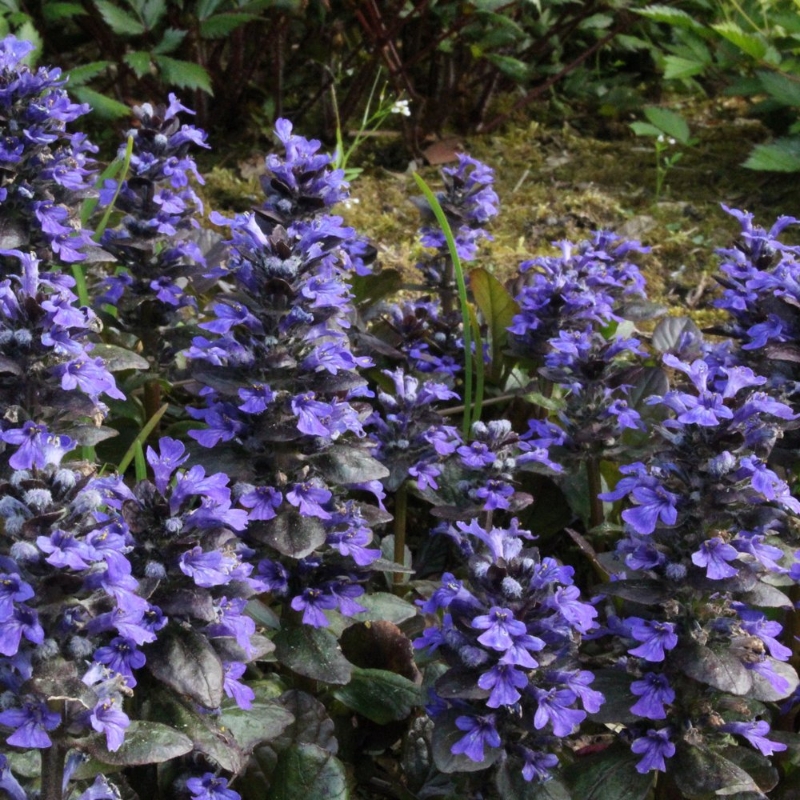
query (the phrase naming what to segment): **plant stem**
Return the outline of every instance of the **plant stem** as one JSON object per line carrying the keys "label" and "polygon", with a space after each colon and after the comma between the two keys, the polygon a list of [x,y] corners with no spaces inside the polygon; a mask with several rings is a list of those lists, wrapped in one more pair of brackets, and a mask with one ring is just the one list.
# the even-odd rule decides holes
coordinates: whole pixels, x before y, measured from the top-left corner
{"label": "plant stem", "polygon": [[[405,550],[407,515],[407,487],[404,482],[398,489],[395,495],[394,522],[394,561],[398,564],[405,566]],[[397,591],[404,578],[404,573],[394,573],[393,578],[393,582]]]}
{"label": "plant stem", "polygon": [[63,800],[63,779],[67,749],[57,741],[52,746],[41,750],[41,800]]}
{"label": "plant stem", "polygon": [[590,528],[595,528],[603,524],[604,520],[604,516],[603,501],[598,496],[602,490],[601,475],[599,467],[599,460],[595,457],[590,457],[586,462],[586,468],[588,483],[589,500],[590,510]]}

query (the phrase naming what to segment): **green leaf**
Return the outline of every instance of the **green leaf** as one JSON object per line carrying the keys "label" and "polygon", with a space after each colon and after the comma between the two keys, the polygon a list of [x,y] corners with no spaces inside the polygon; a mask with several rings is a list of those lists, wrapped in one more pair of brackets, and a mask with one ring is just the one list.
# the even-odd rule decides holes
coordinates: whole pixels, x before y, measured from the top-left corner
{"label": "green leaf", "polygon": [[800,81],[791,78],[787,75],[779,72],[759,71],[757,75],[764,91],[784,105],[796,108],[800,108]]}
{"label": "green leaf", "polygon": [[248,684],[255,694],[251,709],[241,709],[231,701],[226,702],[219,720],[221,726],[232,733],[238,745],[247,756],[260,744],[270,742],[281,734],[294,720],[293,714],[275,699],[271,684],[262,684],[257,681]]}
{"label": "green leaf", "polygon": [[670,773],[684,796],[691,800],[700,800],[715,794],[727,796],[739,792],[759,792],[759,788],[750,775],[731,761],[706,747],[690,745],[679,739],[676,743],[676,753],[673,758],[674,766]]}
{"label": "green leaf", "polygon": [[219,708],[223,698],[223,668],[220,659],[209,643],[206,637],[192,629],[171,623],[160,632],[157,641],[143,648],[147,658],[147,667],[151,674],[163,683],[181,694],[188,696],[206,708]]}
{"label": "green leaf", "polygon": [[164,32],[161,40],[153,49],[153,54],[165,55],[175,51],[187,35],[188,31],[184,30],[180,30],[169,26]]}
{"label": "green leaf", "polygon": [[774,172],[800,172],[800,137],[788,137],[779,139],[769,144],[756,145],[743,165],[749,169]]}
{"label": "green leaf", "polygon": [[591,685],[592,689],[601,693],[606,701],[600,706],[599,711],[590,715],[591,720],[599,723],[622,724],[630,724],[635,722],[639,719],[638,715],[629,710],[632,705],[631,676],[625,672],[615,669],[608,668],[595,670],[595,679]]}
{"label": "green leaf", "polygon": [[84,7],[79,3],[65,2],[47,2],[42,5],[42,13],[46,22],[57,22],[78,16],[87,15],[88,13]]}
{"label": "green leaf", "polygon": [[413,708],[422,704],[421,689],[408,679],[393,672],[377,669],[362,669],[354,666],[350,681],[345,685],[333,690],[334,697],[348,707],[379,725],[384,725],[390,722],[407,718],[410,714]]}
{"label": "green leaf", "polygon": [[134,72],[139,79],[150,73],[151,65],[151,58],[149,52],[143,51],[135,51],[124,54],[123,60]]}
{"label": "green leaf", "polygon": [[357,309],[362,309],[366,306],[372,305],[388,296],[396,294],[403,286],[403,278],[399,271],[392,269],[383,269],[379,272],[363,276],[354,275],[351,280],[351,284]]}
{"label": "green leaf", "polygon": [[112,372],[122,371],[130,369],[141,370],[147,370],[150,365],[146,359],[134,352],[119,346],[102,343],[98,343],[93,346],[92,353],[93,357],[100,356],[104,360],[106,368]]}
{"label": "green leaf", "polygon": [[315,517],[302,516],[296,509],[290,507],[282,511],[273,519],[251,526],[251,533],[257,540],[268,544],[282,554],[294,558],[304,558],[325,542],[327,535],[325,528],[321,521]]}
{"label": "green leaf", "polygon": [[663,136],[663,131],[647,122],[637,121],[629,124],[629,126],[637,136],[650,137],[656,138],[659,136]]}
{"label": "green leaf", "polygon": [[704,26],[698,22],[689,14],[681,9],[659,4],[654,4],[641,9],[632,9],[636,13],[653,21],[667,24],[677,27],[689,29],[699,32],[704,30]]}
{"label": "green leaf", "polygon": [[706,67],[706,63],[694,59],[673,55],[669,55],[664,58],[664,78],[667,80],[680,80],[689,78],[702,73]]}
{"label": "green leaf", "polygon": [[16,37],[21,40],[26,40],[31,42],[34,46],[34,50],[25,56],[22,63],[32,66],[36,64],[42,51],[43,45],[42,38],[34,24],[30,19],[26,19],[15,32]]}
{"label": "green leaf", "polygon": [[257,15],[241,13],[221,13],[200,21],[200,34],[202,39],[211,39],[224,38],[241,26],[249,22],[260,19]]}
{"label": "green leaf", "polygon": [[227,736],[219,727],[214,716],[198,713],[190,702],[185,702],[163,686],[148,692],[143,711],[149,720],[168,722],[191,739],[194,750],[208,757],[222,768],[230,772],[238,772],[246,762],[245,757],[231,737]]}
{"label": "green leaf", "polygon": [[95,5],[106,23],[107,23],[114,33],[124,36],[134,36],[143,34],[145,31],[145,26],[138,20],[112,3],[108,0],[94,0]]}
{"label": "green leaf", "polygon": [[132,112],[129,107],[92,89],[83,86],[79,86],[69,90],[79,101],[87,103],[91,106],[93,111],[100,117],[110,119],[128,118]]}
{"label": "green leaf", "polygon": [[318,700],[307,693],[297,690],[289,690],[281,695],[277,700],[293,717],[293,722],[270,744],[277,753],[294,744],[314,744],[325,750],[335,754],[338,748],[334,724],[328,715],[326,707]]}
{"label": "green leaf", "polygon": [[687,317],[664,317],[657,325],[653,332],[651,343],[654,349],[660,353],[665,353],[679,346],[681,340],[689,337],[699,344],[703,338],[702,333],[693,320]]}
{"label": "green leaf", "polygon": [[673,658],[675,664],[688,676],[698,681],[728,693],[740,696],[746,695],[750,691],[753,684],[751,671],[746,669],[739,658],[725,650],[706,647],[697,643],[687,642],[675,651]]}
{"label": "green leaf", "polygon": [[157,27],[166,10],[166,0],[145,0],[141,7],[141,17],[147,29],[151,31]]}
{"label": "green leaf", "polygon": [[306,625],[296,627],[284,628],[274,638],[276,649],[275,653],[279,662],[298,674],[330,684],[345,685],[351,678],[353,666],[342,654],[336,637],[327,630]]}
{"label": "green leaf", "polygon": [[743,31],[739,25],[732,21],[727,21],[710,26],[712,29],[743,52],[755,59],[760,60],[766,55],[768,46],[761,36],[751,33]]}
{"label": "green leaf", "polygon": [[516,82],[521,83],[526,81],[530,76],[530,65],[518,59],[508,56],[492,53],[486,54],[486,59],[500,70],[504,74]]}
{"label": "green leaf", "polygon": [[661,130],[665,134],[675,139],[682,144],[689,144],[691,137],[689,127],[682,116],[668,109],[653,106],[644,108],[644,114],[649,122]]}
{"label": "green leaf", "polygon": [[226,0],[198,0],[195,9],[195,13],[198,19],[204,20],[216,11],[216,9]]}
{"label": "green leaf", "polygon": [[392,594],[385,592],[372,592],[358,598],[359,604],[365,607],[368,611],[356,613],[351,619],[355,622],[365,622],[381,620],[399,624],[418,615],[418,610],[416,606]]}
{"label": "green leaf", "polygon": [[784,681],[780,689],[777,689],[767,677],[753,671],[752,680],[753,684],[750,697],[765,702],[772,702],[784,699],[794,692],[800,682],[796,671],[790,664],[778,661],[768,655],[765,660],[767,665]]}
{"label": "green leaf", "polygon": [[109,61],[97,61],[84,64],[69,70],[66,74],[69,79],[69,89],[71,93],[76,87],[81,86],[99,75],[107,68],[110,63]]}
{"label": "green leaf", "polygon": [[342,445],[335,445],[318,455],[309,457],[309,461],[314,464],[321,475],[328,482],[338,484],[348,484],[361,483],[384,478],[389,475],[389,470],[366,450],[362,448]]}
{"label": "green leaf", "polygon": [[194,748],[189,737],[167,725],[156,722],[140,721],[132,721],[125,732],[125,739],[120,748],[113,752],[109,751],[105,744],[105,736],[99,736],[90,740],[87,749],[94,758],[106,764],[122,766],[134,766],[164,762],[188,753]]}
{"label": "green leaf", "polygon": [[469,285],[476,303],[488,327],[491,344],[491,376],[497,380],[502,372],[503,354],[508,338],[508,328],[512,323],[513,317],[519,313],[519,305],[499,280],[483,268],[476,268],[469,273]]}
{"label": "green leaf", "polygon": [[182,88],[197,89],[213,95],[209,73],[203,67],[197,64],[172,58],[154,53],[154,59],[160,69],[164,82]]}
{"label": "green leaf", "polygon": [[270,800],[347,800],[350,796],[347,786],[346,775],[343,764],[328,751],[314,744],[293,744],[280,753],[277,765],[270,781]]}
{"label": "green leaf", "polygon": [[564,776],[574,798],[582,800],[643,800],[648,796],[652,786],[653,772],[641,774],[636,770],[636,764],[641,758],[622,745],[613,745],[602,752],[579,759],[564,769]]}

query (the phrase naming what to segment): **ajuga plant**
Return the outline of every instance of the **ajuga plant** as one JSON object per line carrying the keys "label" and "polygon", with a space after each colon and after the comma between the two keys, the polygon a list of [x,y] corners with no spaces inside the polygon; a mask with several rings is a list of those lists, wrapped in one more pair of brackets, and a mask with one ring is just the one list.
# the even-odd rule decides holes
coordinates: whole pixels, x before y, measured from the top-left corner
{"label": "ajuga plant", "polygon": [[231,226],[230,259],[212,274],[232,284],[232,290],[211,305],[209,320],[199,324],[214,337],[197,337],[188,353],[206,405],[188,411],[207,426],[189,434],[204,447],[228,450],[239,502],[249,510],[248,538],[267,554],[258,569],[272,594],[284,598],[305,624],[320,628],[330,624],[323,611],[336,609],[348,616],[364,609],[355,599],[364,593],[362,583],[381,551],[371,547],[370,511],[349,496],[348,486],[376,481],[388,472],[365,448],[363,422],[370,409],[357,399],[365,394],[366,381],[359,371],[373,362],[353,352],[347,334],[351,315],[350,292],[346,279],[364,252],[351,229],[343,226],[341,219],[322,212],[347,194],[340,170],[329,170],[330,157],[317,153],[321,144],[293,135],[290,123],[280,119],[275,130],[287,153],[283,159],[273,156],[267,160],[266,201],[262,208],[229,221],[215,215],[215,222]]}
{"label": "ajuga plant", "polygon": [[[7,264],[16,264],[6,270],[6,279],[0,281],[0,390],[4,409],[0,437],[5,443],[35,448],[49,438],[48,425],[55,435],[69,434],[82,443],[93,444],[104,436],[98,428],[108,410],[101,398],[124,399],[102,358],[92,356],[92,343],[87,339],[100,329],[99,321],[91,310],[77,305],[77,297],[71,290],[75,283],[71,277],[57,272],[46,272],[36,255],[15,250],[0,251]],[[23,448],[12,457],[11,467],[28,469],[34,465]],[[35,458],[36,467],[44,467],[48,461],[38,453]]]}
{"label": "ajuga plant", "polygon": [[630,393],[648,377],[642,366],[645,354],[639,340],[628,335],[630,324],[623,319],[625,303],[643,298],[645,281],[638,267],[628,259],[633,255],[648,252],[637,242],[621,241],[611,232],[602,232],[576,246],[569,242],[560,242],[560,256],[545,256],[521,264],[516,299],[520,310],[509,327],[511,348],[527,363],[554,411],[551,418],[532,418],[522,444],[548,453],[572,477],[585,468],[588,483],[590,524],[594,526],[603,522],[602,505],[596,498],[601,489],[600,464],[602,459],[617,460],[623,449],[631,446],[625,431],[640,431],[644,427]]}
{"label": "ajuga plant", "polygon": [[471,795],[485,785],[483,774],[470,792],[468,775],[496,764],[495,777],[500,795],[504,796],[519,774],[525,782],[547,782],[560,761],[557,755],[590,712],[598,712],[604,697],[590,687],[595,677],[577,660],[580,637],[596,628],[597,610],[580,599],[580,592],[573,584],[573,569],[541,554],[531,543],[536,539],[513,519],[507,529],[473,520],[444,526],[443,532],[453,539],[467,566],[463,581],[446,572],[438,589],[420,606],[424,613],[437,615],[437,622],[415,641],[415,647],[439,656],[447,664],[429,691],[428,713],[433,719],[432,752],[437,768],[446,773],[462,773],[459,794]]}
{"label": "ajuga plant", "polygon": [[800,339],[800,284],[797,280],[800,276],[800,248],[782,243],[778,237],[789,226],[798,222],[794,217],[781,216],[768,231],[753,223],[753,215],[723,206],[741,225],[740,237],[733,247],[719,250],[721,275],[715,277],[725,290],[714,305],[728,312],[729,320],[721,331],[739,342],[741,350],[740,357],[789,396],[796,394],[798,347]]}
{"label": "ajuga plant", "polygon": [[[390,308],[389,321],[398,335],[397,345],[406,354],[413,369],[422,373],[438,373],[439,380],[452,380],[463,368],[464,355],[461,334],[462,316],[458,303],[453,261],[444,234],[440,228],[431,226],[433,215],[426,198],[413,198],[422,213],[425,223],[420,232],[422,245],[431,249],[416,266],[431,292],[418,299],[396,304]],[[480,241],[493,238],[484,228],[498,213],[499,199],[493,188],[494,174],[491,168],[466,154],[458,154],[458,167],[445,167],[442,171],[444,190],[435,194],[450,224],[460,262],[469,262],[476,258]]]}
{"label": "ajuga plant", "polygon": [[58,68],[32,70],[22,62],[35,46],[9,35],[0,42],[0,126],[2,133],[0,164],[2,168],[0,246],[5,249],[33,250],[38,257],[66,264],[83,260],[92,244],[90,232],[80,226],[78,217],[81,203],[92,184],[92,156],[97,150],[82,132],[68,133],[65,126],[89,111],[88,105],[72,103],[63,87],[66,82]]}
{"label": "ajuga plant", "polygon": [[729,344],[706,346],[703,356],[689,363],[667,353],[663,363],[675,372],[676,385],[646,401],[665,410],[665,419],[651,428],[652,443],[646,459],[620,467],[623,476],[613,491],[599,495],[605,501],[627,500],[621,515],[625,530],[616,547],[615,579],[601,588],[603,594],[626,601],[609,616],[608,634],[616,643],[616,659],[600,684],[617,709],[625,692],[630,696],[629,712],[616,720],[626,725],[623,735],[639,758],[635,769],[640,773],[663,772],[661,796],[668,797],[670,791],[689,797],[770,789],[777,779],[765,757],[787,746],[767,738],[775,713],[773,703],[790,695],[798,686],[798,676],[787,662],[792,652],[780,640],[782,626],[774,612],[792,607],[789,598],[778,587],[791,584],[798,571],[793,556],[797,533],[792,518],[800,509],[787,484],[767,463],[775,441],[795,417],[790,407],[761,391],[767,380],[737,362]]}
{"label": "ajuga plant", "polygon": [[[97,304],[113,311],[117,325],[143,343],[144,351],[152,358],[166,358],[170,352],[165,337],[181,319],[181,310],[196,308],[195,297],[187,291],[187,283],[208,269],[203,253],[193,236],[198,230],[203,204],[191,185],[191,178],[202,184],[203,180],[190,153],[191,147],[207,147],[205,132],[191,125],[180,123],[180,113],[194,113],[170,93],[168,106],[153,106],[148,103],[132,108],[138,124],[126,134],[132,140],[128,175],[122,180],[106,179],[99,195],[99,208],[113,206],[124,215],[117,226],[103,230],[100,244],[118,261],[115,274],[105,279]],[[123,143],[117,156],[126,162],[127,144]]]}

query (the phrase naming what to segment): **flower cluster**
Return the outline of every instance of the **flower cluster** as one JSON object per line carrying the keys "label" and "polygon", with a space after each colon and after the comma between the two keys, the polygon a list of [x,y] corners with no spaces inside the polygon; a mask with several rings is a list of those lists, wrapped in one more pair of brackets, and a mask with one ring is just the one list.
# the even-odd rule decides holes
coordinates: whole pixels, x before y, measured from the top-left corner
{"label": "flower cluster", "polygon": [[[191,179],[204,183],[190,151],[193,147],[207,147],[205,132],[191,125],[181,124],[179,114],[193,112],[181,104],[174,94],[169,94],[169,105],[154,107],[148,103],[132,108],[139,125],[127,132],[133,143],[128,176],[121,183],[108,178],[100,192],[100,206],[108,206],[113,202],[124,215],[118,227],[104,230],[101,244],[126,270],[105,279],[98,302],[116,307],[119,319],[127,326],[142,330],[143,339],[151,338],[169,319],[169,312],[184,307],[196,307],[196,300],[186,292],[187,281],[206,269],[206,261],[192,234],[199,227],[198,216],[202,215],[204,205],[190,184]],[[117,157],[124,159],[127,147],[123,143]]]}
{"label": "flower cluster", "polygon": [[520,770],[525,780],[546,781],[559,760],[552,751],[581,724],[588,712],[597,712],[604,698],[590,686],[595,677],[576,662],[578,639],[596,627],[597,610],[580,599],[580,593],[573,583],[573,570],[548,557],[543,558],[528,544],[534,537],[514,520],[509,528],[485,528],[475,520],[449,527],[447,534],[454,539],[468,562],[468,577],[462,581],[449,572],[442,576],[442,584],[422,606],[424,613],[443,615],[414,642],[416,648],[439,654],[450,667],[436,682],[428,710],[441,729],[464,732],[451,746],[451,752],[487,767],[504,753]]}
{"label": "flower cluster", "polygon": [[0,43],[0,105],[2,112],[0,155],[3,171],[3,184],[0,190],[0,207],[3,213],[5,245],[34,250],[37,256],[65,263],[82,261],[92,243],[89,231],[81,229],[77,216],[80,202],[91,187],[92,155],[97,150],[82,133],[67,134],[65,126],[90,110],[87,105],[72,103],[63,87],[66,82],[58,68],[32,70],[22,62],[35,49],[32,43],[7,36]]}
{"label": "flower cluster", "polygon": [[[667,353],[663,362],[684,377],[677,387],[647,401],[669,414],[654,430],[659,442],[647,463],[637,462],[621,468],[623,476],[614,491],[599,495],[607,502],[627,498],[630,505],[621,512],[626,531],[616,548],[625,570],[604,591],[626,597],[626,582],[640,580],[637,615],[614,621],[610,627],[627,650],[622,662],[635,678],[629,690],[637,698],[630,711],[642,718],[664,723],[649,726],[633,743],[634,751],[643,755],[638,771],[666,770],[664,759],[676,752],[671,737],[688,723],[709,743],[753,725],[766,734],[768,722],[755,719],[743,704],[731,705],[725,698],[745,696],[764,702],[787,697],[799,683],[794,670],[785,663],[792,652],[777,640],[783,626],[768,619],[759,606],[789,606],[789,600],[771,584],[790,583],[797,569],[790,549],[792,528],[788,515],[800,513],[800,504],[790,493],[788,485],[765,461],[784,426],[796,417],[790,408],[760,390],[767,380],[735,362],[727,346],[706,347],[706,355],[688,364]],[[738,708],[733,717],[722,710]]]}
{"label": "flower cluster", "polygon": [[[86,338],[100,329],[99,321],[90,309],[77,307],[73,278],[60,273],[41,272],[39,258],[16,250],[7,250],[0,253],[19,262],[19,267],[0,283],[0,396],[6,412],[1,437],[5,442],[18,445],[39,433],[37,426],[56,424],[61,429],[81,418],[102,419],[106,409],[101,397],[124,399],[102,359],[91,355],[92,345]],[[23,428],[11,428],[14,421],[25,424]],[[22,466],[17,455],[17,466]]]}
{"label": "flower cluster", "polygon": [[521,311],[515,316],[509,329],[513,336],[511,340],[514,351],[541,364],[551,348],[551,340],[559,340],[560,334],[585,331],[588,325],[597,329],[621,320],[620,305],[625,299],[644,296],[645,281],[638,267],[628,260],[631,254],[649,252],[636,241],[621,241],[612,232],[602,231],[576,246],[566,241],[558,243],[561,252],[559,256],[540,257],[519,265],[525,282],[515,298]]}
{"label": "flower cluster", "polygon": [[[328,170],[329,156],[315,155],[319,144],[291,135],[291,125],[282,119],[275,128],[286,149],[285,159],[269,158],[268,203],[257,213],[237,216],[231,223],[230,260],[215,274],[234,281],[236,289],[211,305],[212,319],[199,325],[215,337],[196,337],[188,354],[204,387],[205,408],[189,409],[190,414],[206,423],[206,428],[189,432],[205,448],[225,443],[243,453],[248,469],[237,476],[242,482],[236,491],[254,524],[250,534],[290,561],[289,572],[280,560],[266,559],[260,567],[272,592],[292,598],[292,607],[303,612],[303,620],[316,626],[327,624],[319,609],[337,607],[345,613],[355,613],[350,599],[364,591],[357,583],[360,571],[379,556],[379,551],[366,547],[373,537],[358,504],[345,497],[345,485],[369,483],[386,475],[386,470],[363,450],[357,440],[364,438],[363,419],[369,411],[356,400],[367,383],[358,372],[373,362],[353,352],[347,335],[351,311],[347,274],[355,268],[351,248],[357,240],[339,218],[314,212],[341,198],[346,189],[338,172]],[[303,528],[307,535],[298,538],[276,532],[288,525]]]}

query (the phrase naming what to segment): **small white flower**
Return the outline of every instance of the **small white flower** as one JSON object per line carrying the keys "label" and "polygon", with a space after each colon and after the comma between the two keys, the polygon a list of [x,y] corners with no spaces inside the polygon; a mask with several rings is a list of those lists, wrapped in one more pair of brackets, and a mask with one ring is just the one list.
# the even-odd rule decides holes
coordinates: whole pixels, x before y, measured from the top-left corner
{"label": "small white flower", "polygon": [[410,100],[396,100],[392,105],[390,109],[390,113],[396,114],[400,114],[409,118],[411,114],[409,106]]}
{"label": "small white flower", "polygon": [[674,146],[676,143],[676,139],[675,139],[671,137],[668,140],[668,144],[672,146]]}
{"label": "small white flower", "polygon": [[344,200],[343,203],[344,207],[349,210],[354,206],[360,203],[360,199],[356,197],[351,197]]}

